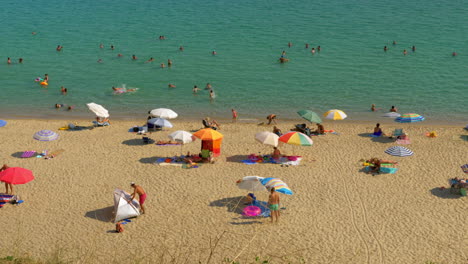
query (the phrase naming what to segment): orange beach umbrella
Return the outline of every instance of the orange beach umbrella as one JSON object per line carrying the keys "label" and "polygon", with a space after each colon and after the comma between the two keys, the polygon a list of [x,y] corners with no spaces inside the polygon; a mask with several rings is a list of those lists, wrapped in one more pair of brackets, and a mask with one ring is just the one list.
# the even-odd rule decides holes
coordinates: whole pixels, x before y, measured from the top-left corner
{"label": "orange beach umbrella", "polygon": [[223,137],[223,135],[217,131],[210,128],[204,128],[206,129],[202,129],[194,133],[193,136],[194,136],[202,140],[213,140],[213,141],[224,138]]}

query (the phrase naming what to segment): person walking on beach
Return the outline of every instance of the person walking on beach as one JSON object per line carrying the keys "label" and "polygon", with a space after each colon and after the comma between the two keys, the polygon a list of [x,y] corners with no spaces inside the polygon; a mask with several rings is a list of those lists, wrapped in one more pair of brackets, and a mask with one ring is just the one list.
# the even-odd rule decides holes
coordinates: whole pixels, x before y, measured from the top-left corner
{"label": "person walking on beach", "polygon": [[131,200],[127,202],[129,202],[130,203],[135,197],[137,193],[139,197],[139,201],[141,209],[141,214],[143,214],[145,213],[145,209],[144,204],[147,197],[147,195],[143,188],[141,186],[137,185],[133,182],[131,182],[131,187],[135,188],[134,189],[134,191],[132,195],[131,196]]}
{"label": "person walking on beach", "polygon": [[274,187],[273,187],[269,196],[268,203],[269,209],[270,207],[270,212],[271,222],[273,223],[274,218],[276,218],[276,222],[278,222],[279,218],[279,203],[280,201],[279,196]]}

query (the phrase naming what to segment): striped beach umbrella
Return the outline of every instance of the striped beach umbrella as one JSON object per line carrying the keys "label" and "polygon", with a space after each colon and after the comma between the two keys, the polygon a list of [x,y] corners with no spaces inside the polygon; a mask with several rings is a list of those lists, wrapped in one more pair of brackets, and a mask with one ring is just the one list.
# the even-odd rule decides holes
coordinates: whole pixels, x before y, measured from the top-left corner
{"label": "striped beach umbrella", "polygon": [[322,121],[318,114],[315,113],[315,112],[308,110],[301,110],[297,112],[297,114],[306,120],[307,120],[313,123],[322,123]]}
{"label": "striped beach umbrella", "polygon": [[35,139],[41,141],[52,141],[58,139],[59,135],[55,132],[50,130],[43,130],[36,132],[33,137]]}
{"label": "striped beach umbrella", "polygon": [[273,178],[269,177],[270,178],[265,178],[261,180],[261,182],[267,189],[269,191],[272,189],[270,188],[275,188],[275,191],[285,194],[289,195],[293,195],[293,191],[289,188],[287,184],[281,180],[277,178]]}
{"label": "striped beach umbrella", "polygon": [[383,117],[396,118],[401,116],[402,115],[396,112],[389,112],[387,113],[386,113],[382,115]]}
{"label": "striped beach umbrella", "polygon": [[293,132],[293,131],[285,134],[280,137],[279,136],[279,141],[289,144],[303,146],[312,146],[313,142],[311,138],[304,134],[299,132]]}
{"label": "striped beach umbrella", "polygon": [[424,121],[425,119],[424,117],[418,114],[414,113],[405,113],[395,119],[395,122],[404,123],[410,123]]}
{"label": "striped beach umbrella", "polygon": [[255,134],[255,140],[263,144],[271,146],[276,147],[278,146],[278,142],[279,136],[271,132],[265,131],[264,132],[260,132]]}
{"label": "striped beach umbrella", "polygon": [[341,110],[333,109],[328,111],[323,115],[323,116],[328,119],[335,120],[342,120],[346,118],[348,116]]}
{"label": "striped beach umbrella", "polygon": [[386,153],[393,156],[397,156],[401,157],[410,156],[414,154],[411,150],[405,147],[399,146],[393,146],[395,147],[391,147],[386,150],[385,149],[385,154]]}

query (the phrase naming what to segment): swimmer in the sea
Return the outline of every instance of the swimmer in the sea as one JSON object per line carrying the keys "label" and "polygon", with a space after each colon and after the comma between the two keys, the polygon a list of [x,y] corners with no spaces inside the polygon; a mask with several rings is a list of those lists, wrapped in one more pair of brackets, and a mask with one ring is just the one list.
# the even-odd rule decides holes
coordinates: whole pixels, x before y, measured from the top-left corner
{"label": "swimmer in the sea", "polygon": [[132,55],[132,60],[137,60],[138,58],[134,55]]}
{"label": "swimmer in the sea", "polygon": [[146,63],[153,62],[154,60],[154,58],[152,57],[145,62]]}
{"label": "swimmer in the sea", "polygon": [[176,88],[176,85],[169,83],[168,86],[168,88]]}
{"label": "swimmer in the sea", "polygon": [[192,90],[195,95],[200,89],[196,86],[198,85],[195,85]]}
{"label": "swimmer in the sea", "polygon": [[34,35],[38,34],[35,32],[30,33],[33,35]]}
{"label": "swimmer in the sea", "polygon": [[180,46],[179,49],[180,51],[184,51],[184,47],[182,46]]}
{"label": "swimmer in the sea", "polygon": [[117,57],[122,57],[123,56],[120,52],[119,54],[118,52]]}
{"label": "swimmer in the sea", "polygon": [[286,57],[286,53],[283,49],[281,56],[282,59],[285,55]]}
{"label": "swimmer in the sea", "polygon": [[205,89],[209,90],[212,89],[212,85],[209,83],[207,83]]}
{"label": "swimmer in the sea", "polygon": [[217,55],[217,53],[214,49],[212,52],[212,55]]}
{"label": "swimmer in the sea", "polygon": [[316,52],[315,48],[313,47],[312,46],[311,53],[313,54],[317,53]]}
{"label": "swimmer in the sea", "polygon": [[373,111],[373,112],[381,110],[381,108],[376,108],[375,104],[372,104],[371,107],[371,111]]}
{"label": "swimmer in the sea", "polygon": [[61,51],[61,50],[63,47],[64,46],[58,45],[56,49],[57,51]]}
{"label": "swimmer in the sea", "polygon": [[320,52],[321,50],[321,46],[319,46],[321,45],[317,46],[317,51]]}
{"label": "swimmer in the sea", "polygon": [[397,43],[394,39],[392,43],[394,45],[396,45]]}
{"label": "swimmer in the sea", "polygon": [[163,68],[165,68],[166,67],[164,63],[161,63],[160,67]]}
{"label": "swimmer in the sea", "polygon": [[404,49],[403,54],[406,55],[407,55],[407,51],[408,50]]}
{"label": "swimmer in the sea", "polygon": [[167,63],[170,68],[172,66],[172,62],[169,58],[167,62]]}
{"label": "swimmer in the sea", "polygon": [[289,48],[292,47],[292,43],[290,42],[288,42],[288,46]]}
{"label": "swimmer in the sea", "polygon": [[49,80],[49,78],[48,74],[45,74],[44,78],[42,79],[46,82],[50,81]]}
{"label": "swimmer in the sea", "polygon": [[414,46],[412,46],[412,51],[415,52],[416,51],[416,47]]}
{"label": "swimmer in the sea", "polygon": [[98,59],[97,62],[98,63],[102,63],[104,61],[102,59]]}
{"label": "swimmer in the sea", "polygon": [[114,45],[112,45],[110,46],[111,50],[114,50]]}
{"label": "swimmer in the sea", "polygon": [[7,64],[11,64],[11,60],[9,56],[7,59]]}
{"label": "swimmer in the sea", "polygon": [[55,108],[58,109],[64,106],[64,104],[55,104]]}
{"label": "swimmer in the sea", "polygon": [[104,45],[102,43],[100,43],[99,48],[102,48],[100,49],[104,48]]}
{"label": "swimmer in the sea", "polygon": [[453,51],[452,56],[457,56],[457,54],[458,53],[454,52]]}
{"label": "swimmer in the sea", "polygon": [[386,46],[384,46],[383,50],[386,52],[388,49],[388,47]]}
{"label": "swimmer in the sea", "polygon": [[23,58],[19,58],[19,61],[17,62],[22,63],[23,62]]}
{"label": "swimmer in the sea", "polygon": [[61,93],[64,95],[68,94],[67,93],[67,88],[66,88],[63,86],[61,86]]}
{"label": "swimmer in the sea", "polygon": [[74,109],[74,106],[68,106],[67,110],[70,111]]}
{"label": "swimmer in the sea", "polygon": [[305,45],[305,49],[308,49],[309,48],[309,44],[307,42]]}

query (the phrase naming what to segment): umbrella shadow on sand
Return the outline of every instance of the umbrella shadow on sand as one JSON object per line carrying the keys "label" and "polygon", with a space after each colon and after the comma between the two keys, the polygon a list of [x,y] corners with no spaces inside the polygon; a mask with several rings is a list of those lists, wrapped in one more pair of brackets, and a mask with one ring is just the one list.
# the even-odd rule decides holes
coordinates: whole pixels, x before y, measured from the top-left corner
{"label": "umbrella shadow on sand", "polygon": [[446,188],[442,189],[438,187],[434,188],[429,191],[435,196],[445,199],[458,199],[463,197],[462,195],[458,194],[451,193],[451,192],[450,188]]}
{"label": "umbrella shadow on sand", "polygon": [[[237,214],[240,216],[231,219],[235,221],[230,222],[230,224],[237,225],[257,224],[261,224],[264,222],[256,220],[256,218],[249,218],[245,217],[242,215],[243,211],[243,208],[247,205],[244,205],[243,200],[244,196],[236,196],[238,197],[233,197],[223,198],[218,200],[212,201],[209,205],[209,206],[218,207],[226,207],[228,212],[232,212]],[[241,221],[243,220],[250,220],[248,221]],[[234,220],[239,220],[239,222],[238,222]]]}
{"label": "umbrella shadow on sand", "polygon": [[13,157],[18,158],[23,158],[20,156],[22,156],[24,152],[23,152],[19,151],[21,152],[16,152],[10,155]]}
{"label": "umbrella shadow on sand", "polygon": [[396,140],[388,137],[389,136],[372,137],[371,138],[372,133],[361,133],[357,136],[368,138],[373,142],[382,143],[394,143],[395,141]]}
{"label": "umbrella shadow on sand", "polygon": [[248,155],[232,155],[234,156],[226,157],[226,161],[229,162],[231,162],[242,163],[242,160],[244,160],[248,158]]}
{"label": "umbrella shadow on sand", "polygon": [[113,209],[114,207],[113,206],[109,206],[104,208],[98,209],[92,211],[86,212],[85,217],[91,218],[97,220],[104,222],[111,222],[112,218]]}
{"label": "umbrella shadow on sand", "polygon": [[124,140],[122,143],[122,144],[130,146],[140,146],[147,145],[155,142],[151,139],[150,138],[148,143],[145,143],[142,138],[136,138],[134,139]]}
{"label": "umbrella shadow on sand", "polygon": [[148,164],[155,164],[157,160],[163,158],[167,158],[165,157],[153,156],[155,157],[150,157],[142,158],[139,160],[141,163]]}

